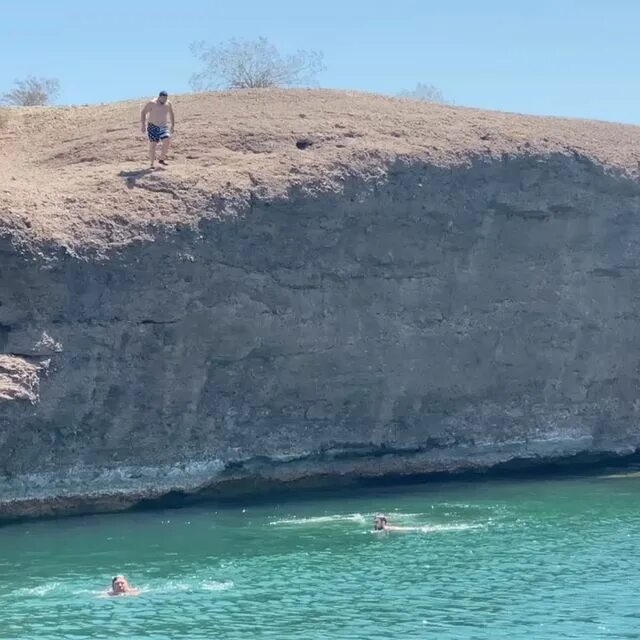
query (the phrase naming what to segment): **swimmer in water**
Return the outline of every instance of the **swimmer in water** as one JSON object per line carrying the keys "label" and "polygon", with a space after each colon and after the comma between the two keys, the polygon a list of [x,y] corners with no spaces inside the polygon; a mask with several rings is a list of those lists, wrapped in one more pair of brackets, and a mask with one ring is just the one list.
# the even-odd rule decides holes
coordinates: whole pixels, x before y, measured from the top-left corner
{"label": "swimmer in water", "polygon": [[131,586],[123,575],[117,575],[112,578],[111,590],[107,592],[107,596],[136,596],[140,594],[140,591],[136,588]]}
{"label": "swimmer in water", "polygon": [[406,527],[390,525],[389,526],[387,517],[383,515],[377,515],[374,519],[374,532],[402,532],[415,531],[418,530],[414,527]]}

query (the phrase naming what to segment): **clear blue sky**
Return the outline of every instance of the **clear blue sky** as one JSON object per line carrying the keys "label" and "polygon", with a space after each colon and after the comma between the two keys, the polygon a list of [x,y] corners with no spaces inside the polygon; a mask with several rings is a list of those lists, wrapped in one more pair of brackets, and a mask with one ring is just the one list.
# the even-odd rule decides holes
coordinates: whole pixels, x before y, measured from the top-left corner
{"label": "clear blue sky", "polygon": [[233,37],[250,38],[265,35],[285,53],[301,48],[323,50],[327,69],[318,79],[322,87],[394,93],[420,82],[433,83],[458,104],[517,112],[571,116],[640,123],[638,68],[640,61],[640,2],[636,0],[237,0],[182,0],[143,2],[136,0],[40,0],[0,0],[0,93],[10,88],[13,79],[31,74],[60,78],[63,87],[59,103],[84,104],[155,95],[161,87],[175,93],[189,91],[188,78],[198,67],[188,47],[195,40],[220,41]]}

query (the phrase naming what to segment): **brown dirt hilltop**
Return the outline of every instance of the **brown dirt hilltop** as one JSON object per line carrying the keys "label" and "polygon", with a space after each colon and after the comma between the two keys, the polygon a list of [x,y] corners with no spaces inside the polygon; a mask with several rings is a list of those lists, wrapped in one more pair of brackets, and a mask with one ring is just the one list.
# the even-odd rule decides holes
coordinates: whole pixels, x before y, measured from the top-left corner
{"label": "brown dirt hilltop", "polygon": [[26,243],[59,244],[74,252],[102,252],[141,238],[151,238],[159,225],[192,224],[203,216],[233,215],[253,199],[285,198],[292,188],[312,193],[338,190],[346,175],[379,175],[389,161],[419,159],[444,167],[515,155],[543,155],[553,153],[584,156],[612,170],[636,175],[640,153],[640,128],[598,122],[524,116],[421,103],[359,93],[313,90],[266,90],[174,96],[177,127],[168,170],[147,171],[146,142],[138,129],[141,100],[99,106],[7,109],[8,121],[0,132],[0,231]]}

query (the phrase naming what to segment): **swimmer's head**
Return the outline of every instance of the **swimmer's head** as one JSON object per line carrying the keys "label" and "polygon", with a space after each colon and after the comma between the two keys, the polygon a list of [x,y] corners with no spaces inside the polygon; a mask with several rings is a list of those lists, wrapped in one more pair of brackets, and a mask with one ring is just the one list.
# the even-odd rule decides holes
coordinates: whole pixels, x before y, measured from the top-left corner
{"label": "swimmer's head", "polygon": [[161,104],[167,103],[166,102],[168,98],[168,94],[167,91],[163,90],[159,92],[158,98],[158,102]]}
{"label": "swimmer's head", "polygon": [[387,517],[383,515],[377,515],[374,519],[374,530],[381,531],[379,530],[384,530],[384,528],[387,524]]}
{"label": "swimmer's head", "polygon": [[123,575],[117,575],[112,578],[112,591],[115,593],[125,593],[129,588],[128,581]]}

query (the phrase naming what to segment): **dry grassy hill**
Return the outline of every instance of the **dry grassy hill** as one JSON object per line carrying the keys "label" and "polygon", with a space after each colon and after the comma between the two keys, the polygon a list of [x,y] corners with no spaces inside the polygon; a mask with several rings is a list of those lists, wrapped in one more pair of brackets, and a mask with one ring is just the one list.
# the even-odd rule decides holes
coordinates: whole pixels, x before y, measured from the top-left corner
{"label": "dry grassy hill", "polygon": [[172,96],[178,121],[168,170],[147,171],[147,144],[139,129],[140,100],[97,106],[8,109],[0,137],[0,227],[26,240],[54,241],[78,250],[122,244],[151,233],[154,225],[190,223],[202,215],[217,216],[241,211],[250,199],[286,198],[291,187],[317,192],[340,190],[345,175],[378,175],[391,160],[416,158],[441,166],[463,165],[471,161],[515,155],[578,154],[603,165],[636,175],[640,156],[640,128],[599,122],[532,117],[420,103],[367,94],[316,90],[271,90]]}

